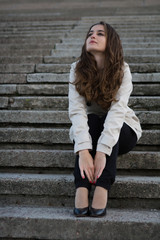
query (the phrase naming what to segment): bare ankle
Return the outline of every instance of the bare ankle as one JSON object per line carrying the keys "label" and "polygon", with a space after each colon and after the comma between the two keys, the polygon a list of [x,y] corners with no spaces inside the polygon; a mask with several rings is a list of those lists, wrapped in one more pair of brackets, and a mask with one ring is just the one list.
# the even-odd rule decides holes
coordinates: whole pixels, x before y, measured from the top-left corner
{"label": "bare ankle", "polygon": [[76,192],[75,201],[75,207],[78,208],[83,208],[88,207],[89,203],[88,202],[88,189],[83,187],[79,187],[81,188],[77,188]]}
{"label": "bare ankle", "polygon": [[98,186],[95,189],[92,203],[92,207],[96,209],[101,209],[105,208],[107,204],[108,194],[108,190],[105,189],[105,188]]}

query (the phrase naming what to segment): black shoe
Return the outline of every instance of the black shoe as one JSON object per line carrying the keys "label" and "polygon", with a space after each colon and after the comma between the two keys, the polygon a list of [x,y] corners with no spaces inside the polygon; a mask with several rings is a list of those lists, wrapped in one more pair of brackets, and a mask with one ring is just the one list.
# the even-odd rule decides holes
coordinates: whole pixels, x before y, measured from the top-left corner
{"label": "black shoe", "polygon": [[101,217],[106,215],[106,208],[102,209],[96,209],[91,207],[90,212],[90,216],[93,217]]}
{"label": "black shoe", "polygon": [[89,207],[85,207],[87,208],[74,208],[74,215],[77,217],[84,217],[89,216]]}

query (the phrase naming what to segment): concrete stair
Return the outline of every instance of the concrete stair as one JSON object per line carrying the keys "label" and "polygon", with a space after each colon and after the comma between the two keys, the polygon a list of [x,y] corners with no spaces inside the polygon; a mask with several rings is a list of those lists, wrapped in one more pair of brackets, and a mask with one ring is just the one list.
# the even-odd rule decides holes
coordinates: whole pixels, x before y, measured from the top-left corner
{"label": "concrete stair", "polygon": [[[26,14],[9,16],[7,23],[2,13],[0,17],[2,20],[0,32],[0,73],[0,163],[0,221],[1,225],[0,238],[4,240],[19,239],[41,239],[45,240],[52,239],[114,239],[122,240],[135,239],[159,239],[160,215],[159,207],[160,195],[160,120],[160,66],[159,62],[160,36],[160,17],[153,14],[149,15],[145,14],[134,16],[133,11],[131,15],[126,15],[126,11],[121,9],[119,16],[112,17],[110,13],[107,17],[84,17],[79,21],[70,20],[64,21],[56,20],[49,14]],[[74,196],[75,192],[73,180],[74,157],[72,144],[69,139],[69,131],[70,123],[67,112],[68,104],[68,80],[71,61],[76,61],[84,40],[84,35],[90,25],[103,19],[114,26],[121,36],[125,54],[125,60],[129,63],[132,73],[134,88],[129,104],[134,109],[142,124],[143,135],[134,150],[127,154],[118,158],[117,165],[117,179],[109,194],[107,216],[101,219],[88,218],[77,219],[73,216]],[[41,22],[35,19],[41,17]]]}

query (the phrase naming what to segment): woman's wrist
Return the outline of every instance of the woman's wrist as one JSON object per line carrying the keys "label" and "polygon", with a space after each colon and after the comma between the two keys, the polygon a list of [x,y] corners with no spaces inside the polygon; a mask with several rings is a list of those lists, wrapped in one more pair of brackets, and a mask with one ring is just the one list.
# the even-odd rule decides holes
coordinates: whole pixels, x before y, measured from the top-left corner
{"label": "woman's wrist", "polygon": [[106,155],[104,152],[97,151],[96,153],[99,155],[103,156]]}
{"label": "woman's wrist", "polygon": [[79,152],[79,156],[80,155],[88,154],[89,152],[89,150],[87,149],[83,149],[85,150],[80,150]]}

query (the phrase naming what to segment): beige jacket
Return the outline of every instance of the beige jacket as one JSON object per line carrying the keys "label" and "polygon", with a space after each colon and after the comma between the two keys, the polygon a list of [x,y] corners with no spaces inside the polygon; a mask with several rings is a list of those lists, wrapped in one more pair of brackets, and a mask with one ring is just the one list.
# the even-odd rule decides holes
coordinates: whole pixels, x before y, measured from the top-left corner
{"label": "beige jacket", "polygon": [[[104,124],[104,129],[101,134],[98,141],[97,147],[97,151],[101,151],[110,156],[112,151],[113,146],[117,143],[119,137],[120,131],[124,122],[130,126],[135,132],[139,141],[140,136],[141,138],[142,131],[139,120],[135,114],[133,110],[128,107],[128,103],[130,95],[133,89],[131,72],[127,63],[124,63],[124,75],[121,86],[118,91],[116,96],[117,102],[113,101],[109,110],[106,118]],[[88,115],[87,108],[85,98],[78,93],[75,88],[74,84],[69,84],[69,117],[72,123],[70,130],[70,139],[75,142],[74,147],[74,152],[76,153],[81,150],[86,149],[92,150],[92,141],[91,137],[89,133],[88,120],[87,113]],[[76,62],[71,65],[69,81],[74,83],[75,77],[75,72]],[[99,112],[99,109],[96,110]]]}

